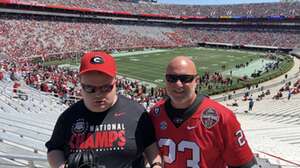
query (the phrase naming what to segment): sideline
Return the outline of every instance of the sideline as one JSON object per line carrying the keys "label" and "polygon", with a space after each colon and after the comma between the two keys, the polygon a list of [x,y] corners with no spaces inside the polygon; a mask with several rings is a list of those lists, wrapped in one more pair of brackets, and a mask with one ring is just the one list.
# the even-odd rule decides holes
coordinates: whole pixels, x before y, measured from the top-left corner
{"label": "sideline", "polygon": [[111,53],[111,55],[113,55],[115,57],[129,56],[138,55],[144,54],[157,53],[171,51],[170,49],[157,49],[153,50],[139,51],[131,52],[127,52]]}

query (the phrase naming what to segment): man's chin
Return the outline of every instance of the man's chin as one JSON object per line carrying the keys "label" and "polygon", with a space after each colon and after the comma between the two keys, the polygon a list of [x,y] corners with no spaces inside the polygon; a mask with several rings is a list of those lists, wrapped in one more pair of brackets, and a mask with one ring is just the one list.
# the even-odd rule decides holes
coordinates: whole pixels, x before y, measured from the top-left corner
{"label": "man's chin", "polygon": [[185,101],[186,100],[182,99],[182,97],[172,97],[171,100],[173,104],[180,105],[185,103]]}
{"label": "man's chin", "polygon": [[102,106],[93,107],[92,112],[103,112],[107,110],[108,109],[107,106],[102,105]]}

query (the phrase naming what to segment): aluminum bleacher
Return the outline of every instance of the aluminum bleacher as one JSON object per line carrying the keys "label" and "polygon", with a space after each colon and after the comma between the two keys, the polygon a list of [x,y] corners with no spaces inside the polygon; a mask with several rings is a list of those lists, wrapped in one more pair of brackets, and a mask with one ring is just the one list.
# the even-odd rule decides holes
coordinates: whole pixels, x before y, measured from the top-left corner
{"label": "aluminum bleacher", "polygon": [[[46,158],[46,149],[44,145],[45,141],[49,139],[53,129],[56,120],[59,114],[68,107],[60,103],[60,100],[53,96],[41,92],[26,86],[22,88],[28,97],[28,100],[23,100],[16,96],[12,91],[12,82],[6,82],[0,81],[0,87],[5,89],[0,90],[0,167],[31,167],[35,166],[42,167],[49,167]],[[290,101],[285,98],[278,100],[274,100],[269,97],[264,98],[262,101],[256,101],[252,112],[244,113],[248,108],[248,102],[239,102],[239,107],[230,107],[236,114],[248,139],[249,144],[258,156],[258,161],[261,167],[299,167],[300,160],[299,156],[300,150],[300,95],[294,95]]]}
{"label": "aluminum bleacher", "polygon": [[4,89],[0,91],[0,168],[21,167],[49,167],[49,166],[46,160],[46,149],[44,145],[46,141],[50,138],[55,122],[60,113],[67,107],[60,103],[58,99],[50,95],[46,95],[38,91],[27,88],[22,88],[28,97],[28,100],[23,100],[16,96],[12,91],[12,82],[0,82],[0,87]]}
{"label": "aluminum bleacher", "polygon": [[[248,101],[238,101],[238,107],[228,106],[230,108],[234,111],[238,119],[241,123],[243,129],[248,139],[249,144],[255,152],[260,154],[261,157],[267,158],[273,164],[277,164],[283,167],[296,167],[300,166],[300,94],[296,95],[293,95],[289,101],[286,96],[278,100],[272,99],[272,95],[266,97],[259,101],[255,101],[254,106],[252,111],[248,111]],[[287,93],[283,93],[284,95]]]}

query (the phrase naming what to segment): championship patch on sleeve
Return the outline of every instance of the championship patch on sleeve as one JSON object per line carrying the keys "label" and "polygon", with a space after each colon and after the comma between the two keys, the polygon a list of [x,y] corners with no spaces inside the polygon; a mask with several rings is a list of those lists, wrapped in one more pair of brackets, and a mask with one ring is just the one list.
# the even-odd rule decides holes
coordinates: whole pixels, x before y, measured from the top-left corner
{"label": "championship patch on sleeve", "polygon": [[211,128],[216,124],[217,124],[219,120],[219,116],[217,112],[213,109],[212,108],[208,108],[202,113],[201,117],[201,121],[204,126],[209,129],[210,128]]}

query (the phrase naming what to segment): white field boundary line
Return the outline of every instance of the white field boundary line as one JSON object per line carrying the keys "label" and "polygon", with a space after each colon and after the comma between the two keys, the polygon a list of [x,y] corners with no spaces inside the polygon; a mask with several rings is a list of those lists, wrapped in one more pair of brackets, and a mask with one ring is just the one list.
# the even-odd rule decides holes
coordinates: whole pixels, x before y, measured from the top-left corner
{"label": "white field boundary line", "polygon": [[[118,76],[123,77],[129,80],[133,81],[137,80],[141,82],[142,83],[148,84],[152,87],[156,87],[157,85],[158,84],[154,83],[148,79],[143,78],[132,75],[130,75],[118,73]],[[132,78],[133,77],[135,78]]]}
{"label": "white field boundary line", "polygon": [[170,51],[172,50],[168,49],[166,50],[159,50],[143,51],[134,52],[118,53],[111,53],[111,55],[113,55],[115,57],[132,56],[135,55],[140,55],[149,54],[158,53]]}

